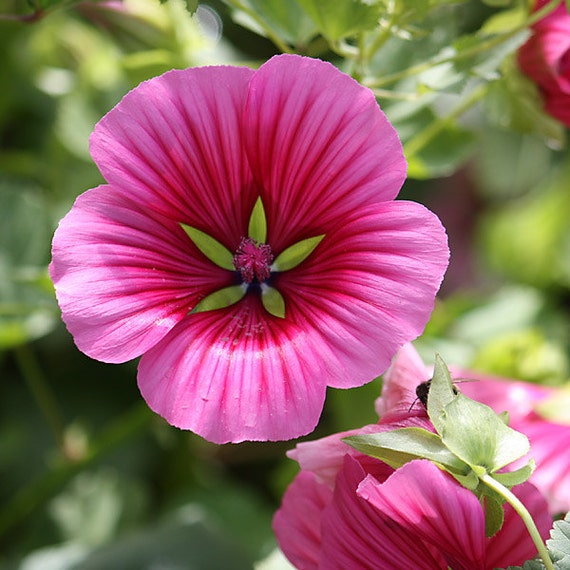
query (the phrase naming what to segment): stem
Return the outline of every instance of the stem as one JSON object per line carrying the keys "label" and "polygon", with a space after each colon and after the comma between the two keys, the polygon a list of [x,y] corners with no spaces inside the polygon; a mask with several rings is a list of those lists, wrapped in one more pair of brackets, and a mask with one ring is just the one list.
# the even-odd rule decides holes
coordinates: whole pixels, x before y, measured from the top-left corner
{"label": "stem", "polygon": [[534,543],[546,569],[547,570],[555,570],[554,566],[537,528],[530,514],[522,502],[507,488],[486,473],[480,477],[480,481],[496,492],[508,502],[522,519]]}
{"label": "stem", "polygon": [[0,512],[0,537],[21,522],[55,494],[64,484],[81,471],[121,444],[144,427],[153,416],[143,403],[137,405],[108,427],[98,439],[93,443],[88,451],[80,460],[63,462],[51,471],[29,484],[14,495],[10,502],[4,506]]}
{"label": "stem", "polygon": [[560,0],[552,0],[541,9],[531,15],[524,23],[501,35],[493,37],[481,42],[473,47],[448,56],[441,56],[412,66],[406,69],[385,76],[366,85],[369,87],[380,87],[423,72],[442,64],[449,63],[472,57],[495,47],[506,41],[534,24],[552,11],[560,4]]}
{"label": "stem", "polygon": [[283,53],[295,53],[295,51],[285,44],[279,37],[267,24],[260,15],[238,0],[225,0],[225,2],[234,8],[240,10],[245,13],[257,23],[264,31],[267,36],[279,49]]}
{"label": "stem", "polygon": [[40,366],[34,353],[27,344],[18,346],[14,350],[14,354],[22,375],[31,392],[47,423],[61,452],[64,453],[64,430],[65,423],[56,398]]}
{"label": "stem", "polygon": [[418,153],[423,148],[438,134],[448,125],[464,113],[477,102],[483,98],[487,92],[488,84],[481,84],[471,92],[470,96],[458,105],[452,112],[445,116],[435,120],[417,134],[404,145],[404,154],[408,158]]}

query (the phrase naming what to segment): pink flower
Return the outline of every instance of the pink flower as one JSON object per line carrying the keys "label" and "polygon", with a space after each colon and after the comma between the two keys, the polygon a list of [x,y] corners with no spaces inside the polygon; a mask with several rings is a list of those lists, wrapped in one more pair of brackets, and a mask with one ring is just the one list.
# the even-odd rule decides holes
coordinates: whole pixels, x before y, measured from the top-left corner
{"label": "pink flower", "polygon": [[[526,43],[519,50],[518,59],[521,70],[538,85],[543,98],[545,109],[548,113],[566,125],[570,127],[570,15],[566,3],[561,1],[560,5],[552,12],[540,20],[533,26],[532,35]],[[547,0],[538,0],[535,9],[538,10],[547,4]]]}
{"label": "pink flower", "polygon": [[[522,521],[509,505],[505,509],[505,522],[500,531],[491,538],[486,538],[483,508],[474,494],[457,483],[455,479],[427,460],[414,460],[395,471],[380,461],[355,452],[340,440],[344,433],[324,440],[300,444],[296,449],[302,469],[285,493],[281,507],[274,517],[273,527],[282,550],[295,567],[306,570],[316,569],[377,568],[396,570],[407,568],[422,570],[466,570],[489,569],[521,564],[536,554],[536,549]],[[525,483],[512,489],[532,515],[543,537],[547,537],[552,521],[547,511],[545,500],[531,484]],[[339,466],[336,453],[332,454],[332,467],[336,468],[336,476],[332,481],[305,467],[312,462],[320,465],[321,475],[334,437],[339,447],[344,445],[346,452]]]}
{"label": "pink flower", "polygon": [[[570,425],[549,421],[536,412],[539,406],[548,399],[556,397],[557,388],[536,385],[525,382],[487,376],[468,370],[457,370],[452,374],[455,378],[469,380],[456,385],[466,396],[489,406],[498,414],[506,410],[509,414],[509,426],[527,436],[531,445],[529,454],[511,465],[513,469],[526,464],[531,457],[536,461],[536,468],[528,481],[536,486],[548,502],[549,511],[553,514],[570,511],[570,455],[565,450],[570,449]],[[396,416],[413,404],[412,411],[422,414],[426,413],[423,407],[416,399],[415,390],[417,385],[431,377],[431,372],[424,364],[412,345],[408,344],[399,351],[392,365],[385,375],[382,396],[376,401],[376,410],[384,419]]]}
{"label": "pink flower", "polygon": [[[416,202],[394,201],[406,174],[400,141],[370,92],[326,62],[282,54],[254,70],[237,67],[214,67],[174,70],[138,86],[99,122],[91,138],[91,154],[108,183],[81,194],[55,233],[50,270],[65,323],[80,350],[103,362],[120,363],[142,355],[138,369],[138,385],[149,406],[173,425],[193,431],[214,442],[289,439],[311,431],[317,423],[328,386],[347,389],[368,382],[385,370],[397,348],[422,333],[449,259],[445,233],[437,217]],[[302,255],[293,256],[288,248],[301,244]]]}

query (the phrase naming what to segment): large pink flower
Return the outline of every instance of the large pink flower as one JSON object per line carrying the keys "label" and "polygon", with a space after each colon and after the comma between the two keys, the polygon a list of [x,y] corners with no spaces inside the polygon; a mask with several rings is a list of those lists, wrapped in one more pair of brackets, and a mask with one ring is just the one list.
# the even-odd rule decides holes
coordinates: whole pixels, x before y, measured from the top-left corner
{"label": "large pink flower", "polygon": [[[476,496],[429,461],[416,459],[395,471],[384,463],[351,450],[340,438],[347,434],[338,434],[323,440],[299,444],[294,453],[302,469],[284,495],[282,506],[275,515],[273,525],[279,545],[289,560],[299,569],[367,569],[400,570],[406,568],[421,570],[484,570],[521,564],[536,554],[536,549],[523,522],[508,504],[505,508],[505,522],[500,531],[491,538],[485,536],[484,510]],[[544,499],[533,485],[525,483],[512,489],[529,510],[543,538],[547,538],[552,522]],[[342,445],[345,452],[340,464],[338,460]],[[390,429],[385,423],[380,429]]]}
{"label": "large pink flower", "polygon": [[[81,194],[55,233],[50,270],[65,323],[80,350],[96,359],[117,364],[142,355],[138,372],[139,388],[150,407],[175,426],[191,430],[215,442],[287,439],[309,432],[316,425],[324,402],[326,385],[344,389],[362,384],[381,374],[398,348],[423,332],[449,258],[445,233],[438,219],[419,204],[394,200],[406,175],[400,141],[370,92],[326,62],[282,54],[254,70],[237,67],[214,67],[174,70],[138,86],[98,123],[91,138],[91,154],[108,183]],[[308,243],[296,257],[288,248]]]}
{"label": "large pink flower", "polygon": [[[468,380],[456,385],[465,395],[489,406],[497,413],[509,412],[509,426],[529,437],[531,448],[529,454],[510,466],[515,468],[524,464],[532,457],[536,463],[536,469],[528,480],[536,486],[547,500],[550,512],[556,514],[570,511],[570,454],[565,451],[570,448],[570,425],[547,420],[536,411],[548,399],[556,398],[557,388],[536,385],[525,382],[483,375],[469,370],[457,370],[452,374],[455,378]],[[425,410],[416,398],[415,391],[417,385],[429,379],[431,374],[412,345],[408,344],[400,350],[385,376],[382,395],[376,402],[376,410],[385,420],[400,415],[411,407],[414,414],[425,414]]]}
{"label": "large pink flower", "polygon": [[[520,48],[518,56],[519,64],[523,72],[537,84],[542,94],[546,111],[564,124],[570,127],[570,14],[566,3],[561,0],[560,5],[552,12],[533,26],[532,34],[528,41]],[[535,9],[539,9],[548,4],[547,0],[538,0]]]}

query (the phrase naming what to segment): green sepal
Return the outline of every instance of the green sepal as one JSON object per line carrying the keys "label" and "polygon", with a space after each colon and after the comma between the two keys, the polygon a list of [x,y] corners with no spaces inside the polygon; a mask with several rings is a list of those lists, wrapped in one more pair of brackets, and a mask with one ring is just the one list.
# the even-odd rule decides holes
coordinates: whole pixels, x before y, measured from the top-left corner
{"label": "green sepal", "polygon": [[252,210],[248,227],[248,236],[260,243],[265,243],[267,238],[267,222],[265,212],[261,198],[259,196]]}
{"label": "green sepal", "polygon": [[202,299],[193,309],[190,313],[204,312],[227,307],[236,303],[242,299],[246,292],[246,287],[239,285],[235,285],[220,289]]}
{"label": "green sepal", "polygon": [[261,300],[264,307],[271,315],[281,318],[285,318],[285,302],[283,297],[278,290],[264,283],[261,286]]}
{"label": "green sepal", "polygon": [[207,258],[220,267],[228,270],[235,271],[233,263],[233,254],[223,245],[215,239],[207,234],[197,229],[182,223],[179,223],[194,244]]}
{"label": "green sepal", "polygon": [[503,505],[504,501],[499,500],[493,495],[486,494],[481,498],[484,502],[485,524],[485,532],[487,537],[492,537],[501,529],[504,521],[504,510]]}
{"label": "green sepal", "polygon": [[444,415],[445,406],[451,402],[457,395],[448,369],[442,358],[436,353],[434,367],[434,374],[431,383],[427,403],[427,409],[428,415],[437,432],[441,434],[443,426],[442,419]]}
{"label": "green sepal", "polygon": [[529,462],[522,467],[514,471],[497,473],[493,473],[493,478],[506,487],[509,488],[527,481],[535,469],[535,462],[532,458]]}
{"label": "green sepal", "polygon": [[482,475],[485,470],[489,473],[493,473],[526,454],[530,447],[528,439],[525,435],[506,426],[493,410],[487,406],[466,397],[459,392],[450,403],[445,406],[444,414],[440,419],[441,428],[438,428],[445,446],[455,455],[469,465],[477,474],[480,469]]}
{"label": "green sepal", "polygon": [[352,436],[343,439],[343,441],[367,455],[378,458],[393,467],[397,468],[414,459],[428,459],[438,464],[448,471],[462,475],[467,475],[470,470],[469,466],[459,459],[446,448],[439,436],[422,428],[413,427],[409,428],[401,428],[385,432]]}
{"label": "green sepal", "polygon": [[271,271],[286,271],[294,268],[304,261],[316,248],[325,236],[325,234],[324,234],[302,240],[289,247],[277,256],[271,267]]}

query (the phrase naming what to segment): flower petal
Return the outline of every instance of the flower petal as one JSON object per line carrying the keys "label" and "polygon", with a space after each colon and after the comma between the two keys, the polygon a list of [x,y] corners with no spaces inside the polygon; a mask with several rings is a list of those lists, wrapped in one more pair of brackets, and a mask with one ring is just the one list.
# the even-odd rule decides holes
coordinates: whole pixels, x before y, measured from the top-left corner
{"label": "flower petal", "polygon": [[395,201],[372,206],[346,218],[335,231],[327,234],[319,246],[306,261],[296,268],[276,275],[274,285],[284,296],[289,319],[307,331],[318,353],[327,363],[329,386],[345,388],[361,385],[385,371],[397,349],[421,334],[433,308],[434,299],[447,266],[449,253],[445,233],[437,217],[422,206],[411,202]]}
{"label": "flower petal", "polygon": [[252,79],[246,108],[244,132],[248,158],[256,179],[260,186],[268,220],[269,242],[276,253],[303,239],[327,232],[342,222],[346,214],[363,205],[393,199],[397,194],[405,178],[406,165],[398,136],[380,109],[371,91],[326,62],[294,55],[279,55],[261,66]]}
{"label": "flower petal", "polygon": [[367,477],[358,488],[358,495],[367,501],[385,516],[404,528],[409,535],[428,542],[437,547],[445,557],[448,565],[457,570],[470,570],[485,569],[485,548],[486,544],[484,515],[481,505],[473,493],[461,486],[450,476],[427,460],[414,460],[395,471],[383,484],[379,484],[373,477]]}
{"label": "flower petal", "polygon": [[171,71],[143,83],[126,95],[119,104],[98,123],[90,139],[92,155],[107,182],[153,209],[209,234],[233,251],[247,231],[247,223],[258,194],[253,185],[242,142],[241,120],[249,83],[253,73],[251,69],[234,67],[205,67]]}
{"label": "flower petal", "polygon": [[427,545],[406,529],[396,524],[366,500],[357,495],[357,489],[362,480],[378,483],[370,474],[366,480],[366,471],[354,458],[347,456],[344,466],[337,479],[332,503],[323,511],[322,522],[322,552],[320,569],[324,570],[358,568],[392,570],[412,569],[419,570],[447,570],[447,565],[436,549]]}
{"label": "flower petal", "polygon": [[276,513],[273,520],[273,529],[280,547],[283,552],[298,570],[316,570],[319,566],[319,560],[321,544],[321,518],[322,512],[332,499],[332,490],[326,485],[318,482],[313,473],[305,471],[301,471],[287,489],[282,500],[282,506]]}
{"label": "flower petal", "polygon": [[324,401],[327,376],[322,359],[315,350],[310,335],[289,320],[268,315],[256,294],[248,294],[238,303],[224,309],[190,315],[175,327],[166,338],[142,357],[138,373],[139,388],[148,405],[174,426],[191,430],[214,443],[237,442],[246,440],[275,440],[290,439],[310,432],[318,421]]}
{"label": "flower petal", "polygon": [[64,320],[79,349],[94,358],[107,362],[123,362],[140,355],[161,340],[177,322],[181,320],[204,295],[228,284],[232,274],[219,268],[204,258],[177,224],[158,214],[143,209],[109,186],[101,186],[80,195],[71,210],[60,223],[53,240],[50,272]]}

